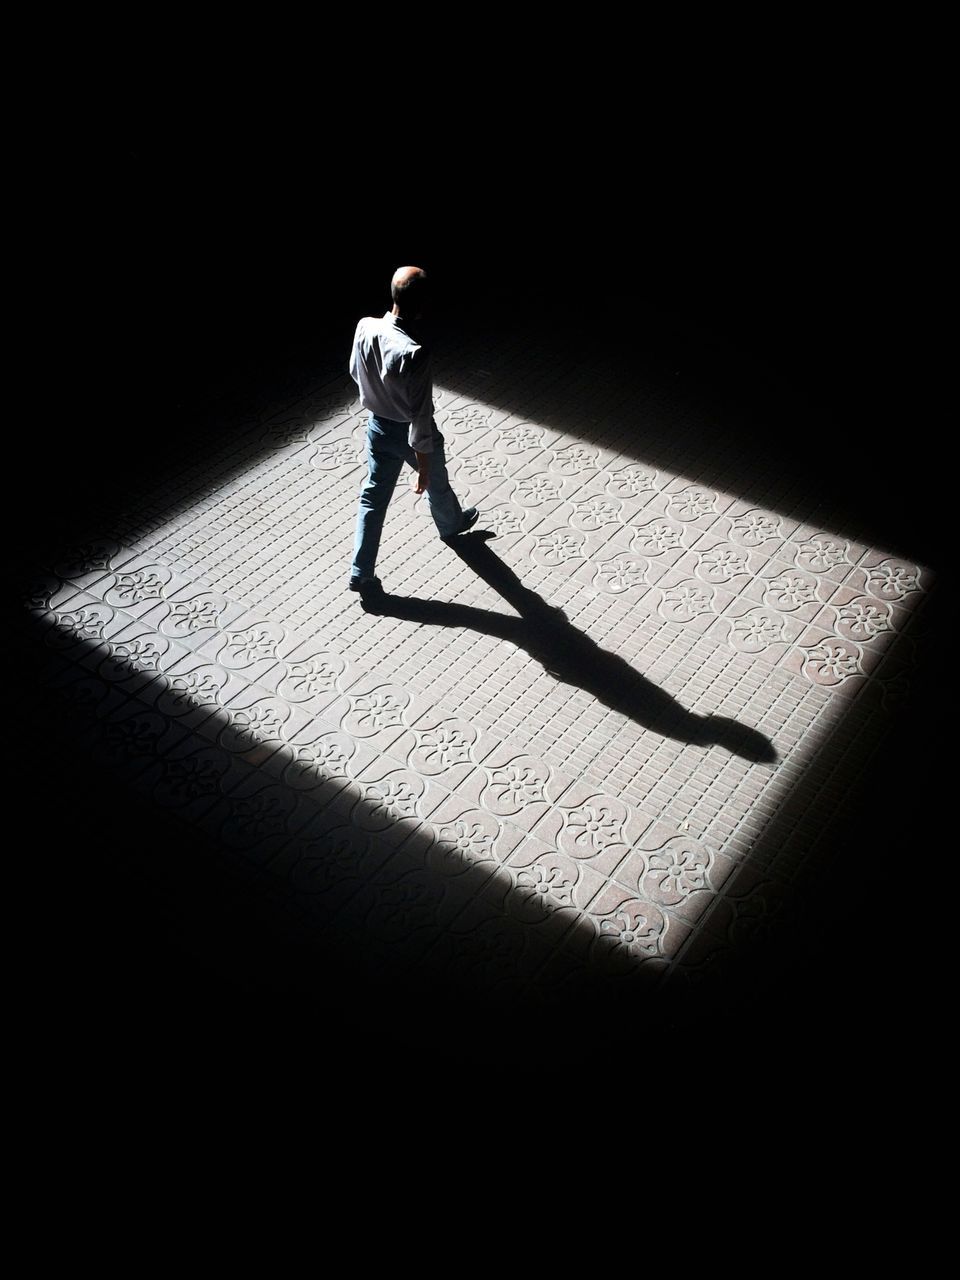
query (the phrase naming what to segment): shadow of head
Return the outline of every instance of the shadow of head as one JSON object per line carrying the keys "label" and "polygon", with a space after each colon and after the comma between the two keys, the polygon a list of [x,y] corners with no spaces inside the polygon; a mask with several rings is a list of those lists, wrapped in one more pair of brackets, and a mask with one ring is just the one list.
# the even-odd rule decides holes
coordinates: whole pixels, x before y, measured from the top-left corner
{"label": "shadow of head", "polygon": [[775,763],[779,757],[772,743],[760,732],[729,718],[717,716],[697,717],[702,729],[702,738],[697,737],[695,728],[691,727],[690,740],[699,741],[704,745],[715,744],[744,759],[754,763]]}

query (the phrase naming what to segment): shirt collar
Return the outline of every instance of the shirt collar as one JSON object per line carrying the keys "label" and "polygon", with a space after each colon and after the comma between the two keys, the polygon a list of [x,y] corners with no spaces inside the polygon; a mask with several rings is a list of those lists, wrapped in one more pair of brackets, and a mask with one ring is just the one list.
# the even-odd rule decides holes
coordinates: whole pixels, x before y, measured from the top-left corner
{"label": "shirt collar", "polygon": [[389,322],[401,332],[416,342],[422,341],[418,335],[416,322],[404,321],[402,317],[395,316],[391,311],[384,313],[384,320]]}

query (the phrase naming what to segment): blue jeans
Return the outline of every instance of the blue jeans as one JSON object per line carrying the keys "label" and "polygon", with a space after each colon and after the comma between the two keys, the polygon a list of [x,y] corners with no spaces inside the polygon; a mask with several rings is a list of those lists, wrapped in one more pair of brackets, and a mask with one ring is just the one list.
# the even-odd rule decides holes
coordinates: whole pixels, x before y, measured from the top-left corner
{"label": "blue jeans", "polygon": [[[408,423],[370,416],[367,431],[368,477],[361,490],[357,522],[352,577],[373,577],[385,514],[404,462],[417,469],[416,453],[408,444]],[[432,440],[433,450],[429,456],[429,476],[426,493],[431,514],[441,537],[452,536],[460,531],[463,518],[461,505],[449,485],[445,461],[443,437],[434,425]]]}

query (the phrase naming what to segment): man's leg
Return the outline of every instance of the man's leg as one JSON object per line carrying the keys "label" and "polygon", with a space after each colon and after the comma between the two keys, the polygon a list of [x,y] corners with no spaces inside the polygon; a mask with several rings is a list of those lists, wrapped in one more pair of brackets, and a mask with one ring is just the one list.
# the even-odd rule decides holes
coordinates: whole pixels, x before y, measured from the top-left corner
{"label": "man's leg", "polygon": [[373,579],[385,515],[402,466],[402,456],[392,448],[389,433],[382,430],[372,417],[367,429],[367,449],[368,477],[361,490],[357,517],[354,556],[350,581]]}
{"label": "man's leg", "polygon": [[[434,449],[430,455],[429,476],[426,493],[431,514],[441,537],[450,537],[463,531],[465,517],[460,503],[450,486],[446,467],[443,436],[435,430],[432,437]],[[413,468],[417,467],[416,456],[412,449],[408,449],[407,460]]]}

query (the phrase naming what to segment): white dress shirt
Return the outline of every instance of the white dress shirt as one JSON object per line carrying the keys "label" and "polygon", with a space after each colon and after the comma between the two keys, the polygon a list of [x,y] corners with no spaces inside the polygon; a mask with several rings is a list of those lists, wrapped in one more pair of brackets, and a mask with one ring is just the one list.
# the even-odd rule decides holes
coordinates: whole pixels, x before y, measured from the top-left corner
{"label": "white dress shirt", "polygon": [[408,444],[416,451],[426,453],[433,452],[434,415],[432,371],[429,351],[404,329],[399,318],[387,311],[382,318],[366,317],[360,320],[356,329],[349,370],[359,387],[361,404],[375,415],[396,421],[409,423]]}

